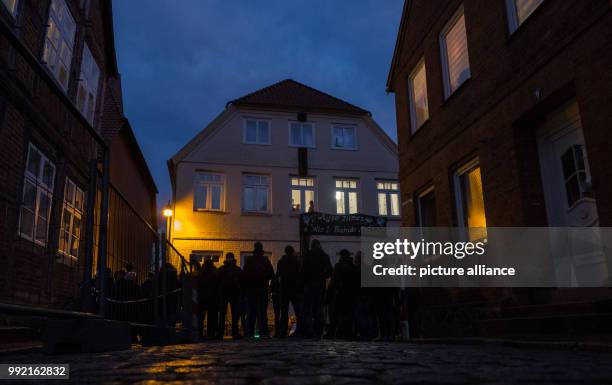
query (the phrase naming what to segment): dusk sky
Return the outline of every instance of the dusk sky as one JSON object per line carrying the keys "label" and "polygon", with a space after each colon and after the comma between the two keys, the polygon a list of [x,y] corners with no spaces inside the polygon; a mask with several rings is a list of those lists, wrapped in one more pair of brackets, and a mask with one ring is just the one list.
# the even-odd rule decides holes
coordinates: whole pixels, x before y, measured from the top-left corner
{"label": "dusk sky", "polygon": [[162,206],[169,200],[171,193],[166,161],[200,131],[224,109],[226,102],[286,78],[290,78],[326,92],[371,111],[374,118],[392,138],[396,138],[394,95],[385,93],[385,84],[404,0],[304,1],[280,0],[244,1],[210,0],[122,0],[113,2],[118,66],[122,76],[125,109],[159,189],[158,205]]}

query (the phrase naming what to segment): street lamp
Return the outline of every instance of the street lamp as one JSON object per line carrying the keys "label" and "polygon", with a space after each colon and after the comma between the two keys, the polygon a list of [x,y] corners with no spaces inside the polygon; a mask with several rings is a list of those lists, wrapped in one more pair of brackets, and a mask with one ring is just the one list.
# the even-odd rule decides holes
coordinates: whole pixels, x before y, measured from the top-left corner
{"label": "street lamp", "polygon": [[166,219],[166,232],[168,241],[170,241],[171,221],[171,219],[173,215],[173,211],[170,207],[170,202],[168,202],[168,203],[162,212],[163,215]]}

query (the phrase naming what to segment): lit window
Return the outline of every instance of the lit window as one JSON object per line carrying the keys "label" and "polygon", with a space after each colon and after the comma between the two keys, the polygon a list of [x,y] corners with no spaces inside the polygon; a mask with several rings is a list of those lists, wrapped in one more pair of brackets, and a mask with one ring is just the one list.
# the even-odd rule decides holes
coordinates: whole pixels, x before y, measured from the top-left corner
{"label": "lit window", "polygon": [[353,214],[358,212],[358,181],[353,179],[336,179],[335,184],[336,214]]}
{"label": "lit window", "polygon": [[197,211],[222,211],[225,198],[225,177],[221,174],[202,172],[198,172],[196,175],[194,201],[194,209]]}
{"label": "lit window", "polygon": [[400,216],[399,201],[399,187],[397,182],[393,181],[377,181],[378,210],[379,216]]}
{"label": "lit window", "polygon": [[266,120],[262,120],[246,119],[244,126],[243,143],[248,144],[270,144],[270,122]]}
{"label": "lit window", "polygon": [[61,226],[59,241],[59,251],[66,256],[74,258],[78,257],[79,244],[81,236],[81,229],[84,205],[84,192],[70,179],[66,178],[65,184]]}
{"label": "lit window", "polygon": [[544,0],[506,0],[508,18],[509,20],[509,30],[512,34],[540,5]]}
{"label": "lit window", "polygon": [[97,94],[100,72],[99,68],[86,43],[84,46],[81,67],[81,72],[77,95],[77,106],[81,112],[91,124],[93,124],[96,105]]}
{"label": "lit window", "polygon": [[289,144],[293,146],[302,147],[314,147],[314,134],[313,125],[309,123],[291,122],[289,129]]}
{"label": "lit window", "polygon": [[332,131],[332,148],[339,149],[357,149],[356,136],[356,126],[339,126],[333,126]]}
{"label": "lit window", "polygon": [[269,212],[269,201],[270,197],[269,190],[269,177],[265,175],[247,174],[243,176],[243,211],[248,212],[266,213]]}
{"label": "lit window", "polygon": [[448,23],[441,34],[440,39],[445,98],[447,98],[462,84],[471,77],[468,52],[465,19],[462,6]]}
{"label": "lit window", "polygon": [[314,212],[314,178],[305,178],[291,177],[291,208],[293,212]]}
{"label": "lit window", "polygon": [[423,58],[410,75],[408,84],[411,122],[411,127],[413,133],[425,123],[429,118],[427,94],[426,75],[426,69],[424,60]]}
{"label": "lit window", "polygon": [[487,233],[482,181],[480,168],[477,161],[473,161],[459,170],[455,175],[455,185],[458,220],[459,226],[465,226],[468,230],[468,236],[469,240],[476,240],[486,238]]}
{"label": "lit window", "polygon": [[18,0],[2,0],[2,2],[14,18],[16,16],[17,10]]}
{"label": "lit window", "polygon": [[64,0],[52,0],[50,8],[48,24],[43,55],[43,60],[57,79],[64,90],[67,90],[69,80],[76,26],[75,21],[70,12],[67,5]]}
{"label": "lit window", "polygon": [[23,193],[23,201],[21,206],[19,231],[21,236],[42,245],[46,245],[53,193],[55,174],[55,165],[34,146],[30,143],[28,152],[27,163],[25,173]]}
{"label": "lit window", "polygon": [[212,260],[214,263],[218,263],[223,253],[220,251],[209,251],[193,250],[190,256],[190,262],[197,262],[201,264],[208,259]]}
{"label": "lit window", "polygon": [[589,197],[591,192],[590,183],[590,176],[586,167],[585,166],[585,158],[582,145],[571,145],[561,157],[561,161],[563,172],[568,208],[572,206],[581,199],[585,197]]}
{"label": "lit window", "polygon": [[417,194],[416,204],[417,218],[417,224],[421,227],[435,227],[436,225],[435,191],[433,187],[430,187],[422,191]]}

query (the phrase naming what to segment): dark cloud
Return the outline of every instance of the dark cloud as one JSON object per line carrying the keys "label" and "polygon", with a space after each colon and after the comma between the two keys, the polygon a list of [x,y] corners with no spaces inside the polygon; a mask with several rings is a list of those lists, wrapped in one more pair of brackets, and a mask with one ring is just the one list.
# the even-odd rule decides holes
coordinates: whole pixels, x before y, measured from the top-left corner
{"label": "dark cloud", "polygon": [[159,202],[163,204],[170,198],[170,186],[165,161],[222,111],[226,102],[285,78],[292,78],[372,111],[374,118],[392,137],[396,138],[394,99],[385,93],[385,83],[400,17],[403,0],[317,0],[305,1],[283,0],[237,1],[223,0],[122,0],[113,2],[118,63],[122,75],[126,113],[132,124],[160,191]]}

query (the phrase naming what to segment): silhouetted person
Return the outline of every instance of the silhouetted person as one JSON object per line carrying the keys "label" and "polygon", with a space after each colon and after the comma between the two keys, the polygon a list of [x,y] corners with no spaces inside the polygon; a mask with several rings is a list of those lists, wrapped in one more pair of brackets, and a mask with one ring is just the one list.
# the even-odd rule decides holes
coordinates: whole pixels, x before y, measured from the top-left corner
{"label": "silhouetted person", "polygon": [[228,304],[230,305],[232,321],[232,337],[235,339],[240,337],[239,330],[239,322],[241,314],[242,270],[237,266],[235,256],[230,252],[226,254],[224,264],[218,270],[220,299],[219,324],[217,333],[217,337],[222,338],[224,334],[227,309]]}
{"label": "silhouetted person", "polygon": [[[198,293],[199,315],[198,325],[200,330],[200,337],[215,338],[218,324],[218,304],[219,300],[218,293],[218,287],[219,283],[217,270],[211,258],[207,256],[198,276]],[[204,335],[204,318],[206,318],[206,332]]]}
{"label": "silhouetted person", "polygon": [[[285,253],[280,259],[277,264],[277,277],[279,286],[280,298],[280,320],[278,337],[282,338],[287,336],[288,330],[288,314],[289,304],[291,304],[296,315],[298,328],[300,327],[300,314],[303,289],[303,285],[301,273],[301,264],[295,253],[293,246],[285,246]],[[296,335],[302,331],[296,329]]]}
{"label": "silhouetted person", "polygon": [[243,276],[244,278],[243,283],[247,300],[246,335],[252,338],[255,334],[255,325],[257,324],[258,331],[260,336],[265,337],[269,336],[267,321],[267,313],[269,282],[274,278],[274,271],[270,262],[264,253],[263,246],[260,242],[255,242],[253,254],[247,257],[244,265]]}
{"label": "silhouetted person", "polygon": [[373,309],[373,300],[372,293],[374,289],[370,288],[361,287],[361,253],[359,250],[355,255],[355,268],[353,280],[356,287],[358,288],[356,297],[353,306],[353,311],[355,322],[357,337],[360,340],[370,340],[376,337],[377,333],[375,329],[376,324]]}
{"label": "silhouetted person", "polygon": [[350,252],[344,248],[340,252],[340,257],[334,268],[331,282],[332,300],[330,319],[329,338],[354,338],[354,331],[353,312],[354,302],[358,293],[359,286],[355,285],[355,272],[357,268],[354,264]]}
{"label": "silhouetted person", "polygon": [[272,302],[274,317],[274,337],[279,337],[280,321],[280,312],[281,308],[280,295],[280,291],[279,282],[277,276],[274,276],[270,283],[270,295]]}
{"label": "silhouetted person", "polygon": [[395,315],[396,313],[395,308],[397,305],[398,297],[396,288],[381,287],[383,288],[373,288],[373,305],[379,332],[378,339],[385,341],[393,340],[395,335],[396,327]]}
{"label": "silhouetted person", "polygon": [[323,251],[318,240],[313,240],[311,244],[311,248],[304,257],[302,267],[302,274],[304,282],[304,299],[301,314],[303,321],[303,327],[302,332],[305,337],[312,338],[320,338],[323,332],[324,322],[324,297],[326,284],[326,280],[331,276],[332,269],[329,256]]}
{"label": "silhouetted person", "polygon": [[314,203],[311,199],[309,202],[309,203],[307,211],[308,213],[312,213],[315,212]]}

